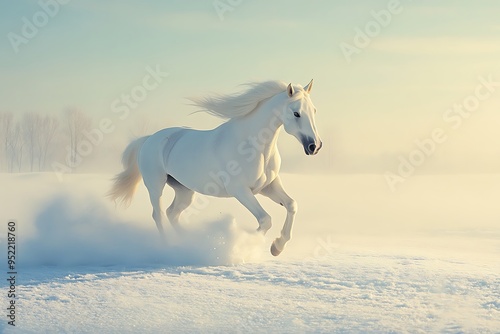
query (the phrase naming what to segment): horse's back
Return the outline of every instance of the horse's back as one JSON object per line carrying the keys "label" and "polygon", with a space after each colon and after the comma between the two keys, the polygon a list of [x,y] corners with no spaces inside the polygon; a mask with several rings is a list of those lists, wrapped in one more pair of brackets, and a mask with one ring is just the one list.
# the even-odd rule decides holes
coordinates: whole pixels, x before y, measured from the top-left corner
{"label": "horse's back", "polygon": [[167,160],[170,152],[176,141],[189,129],[180,127],[174,127],[170,128],[167,128],[160,130],[148,137],[142,146],[139,155],[140,165],[142,160],[143,161],[142,165],[148,165],[157,169],[161,168],[164,171],[166,171]]}
{"label": "horse's back", "polygon": [[[162,138],[166,138],[162,153],[165,172],[173,177],[179,182],[190,189],[194,190],[201,193],[205,193],[204,189],[206,185],[214,182],[219,183],[211,175],[216,172],[222,170],[221,166],[225,166],[227,161],[221,159],[217,152],[222,148],[219,142],[220,141],[218,128],[207,130],[198,130],[186,128],[180,128],[177,132],[176,130],[162,132]],[[222,184],[218,185],[221,191],[218,195],[224,195],[222,191]]]}

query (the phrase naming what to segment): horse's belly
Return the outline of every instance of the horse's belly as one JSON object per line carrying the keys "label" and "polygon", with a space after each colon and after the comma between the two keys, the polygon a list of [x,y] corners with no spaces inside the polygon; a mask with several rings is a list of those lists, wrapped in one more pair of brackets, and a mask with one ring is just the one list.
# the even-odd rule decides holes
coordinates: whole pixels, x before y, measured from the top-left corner
{"label": "horse's belly", "polygon": [[186,187],[202,194],[219,197],[229,197],[224,184],[224,179],[221,180],[220,175],[228,174],[220,167],[220,162],[214,153],[209,141],[210,139],[208,136],[205,138],[206,133],[192,131],[187,133],[178,140],[172,148],[169,155],[166,169],[168,174],[172,175],[175,179]]}
{"label": "horse's belly", "polygon": [[254,194],[258,193],[275,179],[280,167],[280,158],[277,153],[270,156],[259,155],[252,161],[248,161],[237,152],[228,151],[224,152],[222,147],[216,142],[210,131],[202,132],[186,130],[184,134],[176,141],[169,152],[166,171],[186,187],[202,194],[219,197],[228,197],[244,188],[250,189]]}
{"label": "horse's belly", "polygon": [[263,176],[256,180],[254,184],[250,187],[252,191],[254,194],[258,193],[265,187],[270,183],[267,176],[265,175],[263,175]]}
{"label": "horse's belly", "polygon": [[277,177],[279,170],[280,166],[280,162],[279,157],[274,157],[266,164],[264,164],[258,168],[259,172],[249,186],[254,194],[258,193],[264,188],[270,184]]}

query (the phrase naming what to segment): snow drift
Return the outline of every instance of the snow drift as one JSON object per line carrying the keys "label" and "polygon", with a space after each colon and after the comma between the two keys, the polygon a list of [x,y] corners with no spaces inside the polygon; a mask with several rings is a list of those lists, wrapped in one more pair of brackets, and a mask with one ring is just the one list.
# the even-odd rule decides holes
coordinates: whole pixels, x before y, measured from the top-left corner
{"label": "snow drift", "polygon": [[104,205],[94,198],[88,197],[79,199],[66,195],[60,195],[50,201],[37,215],[34,222],[35,232],[21,246],[22,251],[20,261],[25,266],[37,266],[41,265],[64,266],[93,265],[99,266],[159,264],[170,265],[217,265],[241,263],[249,256],[255,258],[262,248],[264,237],[237,227],[232,217],[226,216],[221,219],[191,226],[183,233],[179,233],[168,227],[166,240],[162,239],[156,230],[138,228],[134,222],[123,220],[113,215]]}
{"label": "snow drift", "polygon": [[[497,333],[499,326],[499,263],[498,194],[500,175],[415,176],[396,194],[390,193],[381,175],[283,175],[284,183],[300,205],[293,239],[281,256],[270,261],[269,244],[279,233],[286,214],[283,208],[263,198],[258,198],[273,218],[274,225],[264,238],[254,233],[256,222],[248,211],[231,199],[209,199],[209,204],[195,215],[181,219],[186,232],[180,236],[166,223],[167,241],[160,239],[151,216],[151,209],[145,187],[139,187],[135,199],[127,210],[116,209],[103,197],[110,185],[110,175],[91,174],[69,175],[60,184],[54,175],[48,174],[0,174],[0,221],[16,220],[19,251],[19,325],[16,332],[118,332],[122,333],[205,332],[390,332]],[[168,205],[174,194],[165,189],[164,204]],[[10,332],[4,322],[0,322],[0,332]],[[3,245],[6,237],[0,233]]]}

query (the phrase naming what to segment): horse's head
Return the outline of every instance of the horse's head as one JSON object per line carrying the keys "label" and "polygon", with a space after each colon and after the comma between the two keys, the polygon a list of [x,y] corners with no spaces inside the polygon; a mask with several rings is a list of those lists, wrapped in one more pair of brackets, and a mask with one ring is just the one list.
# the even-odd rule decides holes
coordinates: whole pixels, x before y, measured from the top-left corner
{"label": "horse's head", "polygon": [[316,109],[312,102],[310,96],[313,80],[304,87],[294,87],[290,83],[287,88],[287,92],[288,98],[286,102],[282,117],[285,131],[297,138],[304,148],[305,153],[308,155],[316,155],[321,148],[322,144],[315,123],[315,117]]}

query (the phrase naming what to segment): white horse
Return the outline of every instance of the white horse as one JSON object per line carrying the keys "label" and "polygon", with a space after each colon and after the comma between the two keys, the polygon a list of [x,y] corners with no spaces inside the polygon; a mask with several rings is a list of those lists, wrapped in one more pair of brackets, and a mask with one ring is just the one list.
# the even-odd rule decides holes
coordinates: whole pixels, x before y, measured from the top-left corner
{"label": "white horse", "polygon": [[174,189],[175,197],[166,214],[171,224],[178,229],[180,214],[192,203],[195,192],[218,197],[234,197],[254,215],[259,225],[258,230],[265,234],[271,228],[271,218],[254,196],[260,193],[286,208],[287,216],[280,236],[272,242],[271,253],[275,256],[280,254],[291,237],[292,226],[298,205],[284,190],[279,175],[281,160],[277,147],[277,141],[281,128],[298,139],[307,155],[315,155],[323,146],[315,125],[315,108],[310,97],[313,81],[304,87],[275,81],[250,84],[248,90],[240,94],[215,96],[190,100],[209,113],[229,120],[214,129],[205,131],[183,128],[166,128],[150,136],[142,137],[130,143],[123,153],[122,162],[125,170],[117,175],[109,195],[114,200],[119,199],[129,204],[141,175],[148,190],[153,210],[153,218],[159,231],[163,235],[164,214],[160,200],[165,183]]}

